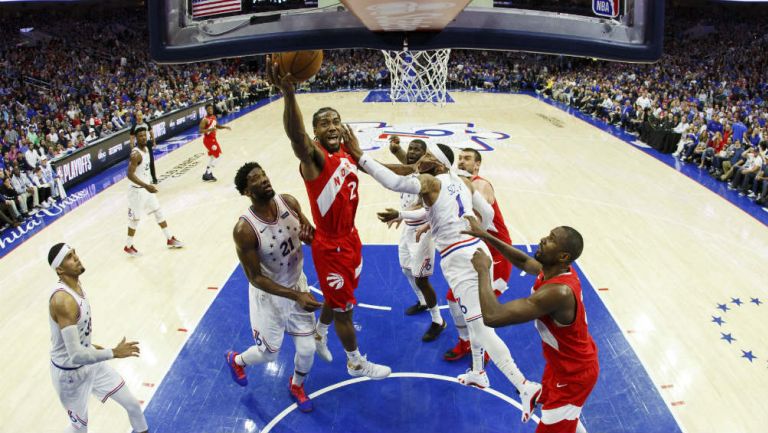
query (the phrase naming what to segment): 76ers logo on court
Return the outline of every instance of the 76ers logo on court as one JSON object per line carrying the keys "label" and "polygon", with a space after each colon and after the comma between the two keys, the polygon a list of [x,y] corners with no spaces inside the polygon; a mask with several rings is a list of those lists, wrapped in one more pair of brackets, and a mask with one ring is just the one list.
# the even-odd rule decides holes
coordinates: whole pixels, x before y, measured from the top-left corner
{"label": "76ers logo on court", "polygon": [[327,282],[329,286],[336,290],[337,290],[341,289],[344,285],[344,280],[343,276],[337,273],[330,273],[326,278]]}
{"label": "76ers logo on court", "polygon": [[390,137],[395,136],[401,137],[400,144],[403,149],[407,149],[409,142],[414,139],[421,139],[427,142],[433,141],[459,148],[471,148],[480,151],[490,151],[509,142],[510,134],[494,131],[485,130],[478,127],[472,122],[449,122],[433,124],[408,124],[390,125],[386,122],[351,122],[360,143],[362,150],[371,150],[388,147]]}

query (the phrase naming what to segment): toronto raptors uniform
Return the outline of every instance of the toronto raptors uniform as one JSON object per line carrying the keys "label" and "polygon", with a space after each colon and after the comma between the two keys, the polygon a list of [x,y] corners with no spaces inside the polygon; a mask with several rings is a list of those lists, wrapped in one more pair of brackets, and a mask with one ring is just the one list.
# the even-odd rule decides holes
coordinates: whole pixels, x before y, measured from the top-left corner
{"label": "toronto raptors uniform", "polygon": [[[426,218],[416,220],[404,220],[405,225],[402,232],[398,247],[399,262],[401,267],[410,271],[412,276],[418,278],[432,276],[434,267],[434,258],[435,246],[430,233],[424,233],[418,242],[416,240],[416,233],[418,229],[426,223]],[[417,194],[401,193],[400,207],[402,211],[413,210],[421,205],[421,197]]]}
{"label": "toronto raptors uniform", "polygon": [[[59,325],[49,316],[49,321],[51,332],[51,375],[54,388],[74,427],[78,429],[87,428],[88,420],[88,414],[87,405],[89,397],[93,395],[103,402],[123,387],[124,383],[122,377],[105,362],[99,362],[87,365],[80,365],[71,363]],[[49,299],[58,292],[63,291],[70,295],[79,305],[77,328],[81,346],[91,347],[91,335],[92,319],[90,306],[84,292],[82,297],[76,292],[60,281],[52,290]]]}
{"label": "toronto raptors uniform", "polygon": [[[467,323],[482,318],[479,301],[478,282],[478,275],[471,262],[474,252],[479,248],[490,256],[489,248],[479,239],[460,232],[467,229],[467,222],[464,218],[464,214],[473,215],[472,195],[469,189],[459,177],[450,173],[436,175],[441,184],[438,198],[432,206],[426,207],[427,213],[427,220],[431,226],[433,240],[441,257],[441,269],[446,280],[453,291],[456,301],[460,306]],[[493,273],[491,268],[491,280],[493,280]]]}
{"label": "toronto raptors uniform", "polygon": [[325,302],[336,311],[348,311],[357,303],[354,294],[362,267],[361,242],[353,221],[359,201],[358,192],[358,168],[351,156],[342,149],[332,154],[318,144],[317,149],[323,152],[324,164],[321,172],[317,178],[304,181],[308,193],[311,210],[316,230],[311,247],[315,266]]}
{"label": "toronto raptors uniform", "polygon": [[543,352],[546,363],[542,383],[542,392],[538,401],[542,406],[542,417],[537,432],[556,432],[560,433],[575,432],[582,408],[597,381],[599,372],[598,353],[597,348],[589,332],[583,300],[581,285],[575,270],[571,267],[568,272],[547,280],[543,280],[543,273],[539,274],[532,289],[532,293],[547,284],[567,285],[572,290],[576,303],[576,312],[574,322],[568,325],[559,324],[547,314],[535,320],[535,325],[542,339]]}
{"label": "toronto raptors uniform", "polygon": [[[512,264],[496,249],[487,243],[490,251],[493,263],[493,272],[494,278],[492,286],[495,291],[502,293],[507,290],[507,283],[510,277],[512,269]],[[494,212],[494,217],[492,222],[492,226],[488,229],[488,232],[505,243],[511,244],[511,238],[498,204],[498,200],[494,200],[492,207]],[[487,180],[479,176],[473,176],[470,181],[483,180],[491,184]]]}
{"label": "toronto raptors uniform", "polygon": [[[258,250],[261,274],[280,285],[301,292],[309,291],[303,270],[303,254],[299,237],[300,223],[298,215],[288,206],[280,195],[275,195],[274,201],[277,207],[277,218],[273,221],[264,221],[249,209],[240,217],[250,225],[258,240]],[[250,320],[255,342],[260,350],[274,353],[279,351],[283,340],[284,333],[294,336],[309,336],[314,334],[315,318],[313,313],[304,311],[296,301],[268,293],[249,283]]]}
{"label": "toronto raptors uniform", "polygon": [[[128,197],[129,207],[128,213],[129,218],[138,221],[144,212],[149,213],[157,211],[160,207],[156,194],[151,193],[144,188],[130,181]],[[135,147],[132,151],[141,155],[141,161],[136,169],[135,175],[143,182],[147,184],[151,182],[149,150],[142,151],[139,147]]]}
{"label": "toronto raptors uniform", "polygon": [[221,149],[219,144],[216,138],[216,130],[217,120],[215,115],[210,115],[205,117],[206,123],[205,129],[214,128],[212,131],[204,133],[203,143],[208,151],[208,155],[218,159],[221,153]]}

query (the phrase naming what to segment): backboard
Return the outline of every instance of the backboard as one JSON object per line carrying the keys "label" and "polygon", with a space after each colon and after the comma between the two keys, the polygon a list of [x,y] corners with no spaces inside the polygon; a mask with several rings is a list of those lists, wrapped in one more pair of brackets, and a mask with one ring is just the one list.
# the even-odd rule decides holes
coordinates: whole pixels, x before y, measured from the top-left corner
{"label": "backboard", "polygon": [[165,0],[149,0],[150,49],[152,58],[160,63],[181,63],[304,49],[367,48],[385,50],[401,50],[405,44],[412,50],[451,48],[507,50],[569,55],[632,62],[653,62],[660,58],[662,50],[664,15],[664,0],[423,0],[415,1],[359,0]]}

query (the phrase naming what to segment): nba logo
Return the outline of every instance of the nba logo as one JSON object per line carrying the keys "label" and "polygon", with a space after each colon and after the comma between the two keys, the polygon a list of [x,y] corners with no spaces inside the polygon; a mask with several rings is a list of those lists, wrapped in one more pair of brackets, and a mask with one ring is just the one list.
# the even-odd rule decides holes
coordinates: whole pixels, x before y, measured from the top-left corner
{"label": "nba logo", "polygon": [[619,0],[593,0],[592,4],[594,13],[599,16],[611,18],[616,18],[619,14]]}

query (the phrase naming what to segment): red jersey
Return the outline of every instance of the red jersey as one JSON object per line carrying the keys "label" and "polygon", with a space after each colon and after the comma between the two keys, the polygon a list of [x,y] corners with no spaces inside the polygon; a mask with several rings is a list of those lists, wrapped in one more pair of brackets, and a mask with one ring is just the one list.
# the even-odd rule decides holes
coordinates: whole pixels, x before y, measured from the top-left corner
{"label": "red jersey", "polygon": [[587,319],[584,306],[581,285],[576,272],[571,265],[568,273],[562,274],[547,280],[543,280],[543,273],[539,274],[532,289],[532,293],[547,284],[561,284],[570,287],[576,300],[576,312],[574,321],[569,325],[558,324],[551,316],[545,315],[535,320],[535,325],[542,339],[543,353],[548,367],[552,369],[556,375],[567,375],[582,371],[598,363],[598,353],[597,348],[588,330]]}
{"label": "red jersey", "polygon": [[[215,115],[205,116],[205,120],[207,121],[205,128],[206,129],[216,126],[217,122]],[[204,133],[204,141],[216,141],[216,129],[213,129],[212,131]]]}
{"label": "red jersey", "polygon": [[[511,244],[511,238],[498,204],[498,200],[495,200],[492,206],[494,213],[494,218],[492,222],[496,230],[488,230],[492,235],[508,244]],[[473,176],[471,179],[472,183],[476,180],[483,180],[489,183],[488,180],[478,176]],[[496,249],[489,246],[492,252]]]}
{"label": "red jersey", "polygon": [[304,180],[308,195],[314,223],[318,236],[344,236],[355,230],[354,221],[359,200],[357,166],[351,156],[341,149],[331,155],[323,146],[318,145],[324,156],[324,166],[318,177],[312,180]]}

